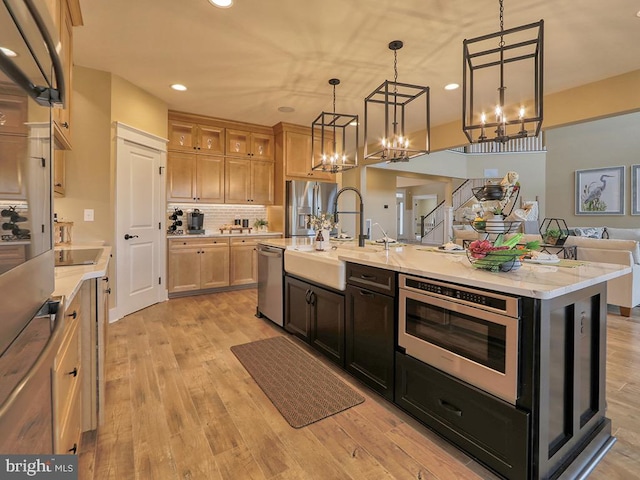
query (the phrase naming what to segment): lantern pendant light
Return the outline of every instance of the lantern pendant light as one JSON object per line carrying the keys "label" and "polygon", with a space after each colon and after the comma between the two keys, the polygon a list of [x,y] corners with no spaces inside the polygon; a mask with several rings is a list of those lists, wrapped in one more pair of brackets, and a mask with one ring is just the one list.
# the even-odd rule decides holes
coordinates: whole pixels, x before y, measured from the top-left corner
{"label": "lantern pendant light", "polygon": [[398,39],[389,43],[388,48],[394,52],[394,81],[386,81],[365,98],[364,149],[364,158],[383,160],[389,162],[407,161],[416,156],[429,153],[430,147],[430,107],[429,86],[425,87],[398,82],[397,53],[403,46],[403,42]]}
{"label": "lantern pendant light", "polygon": [[322,112],[312,123],[312,169],[336,173],[357,167],[358,163],[358,135],[359,123],[357,115],[336,113],[336,86],[340,84],[340,80],[336,78],[331,78],[328,83],[333,86],[333,112]]}
{"label": "lantern pendant light", "polygon": [[[470,143],[497,142],[503,143],[515,138],[534,137],[539,135],[543,118],[543,38],[544,20],[505,30],[503,0],[499,0],[500,14],[500,31],[490,34],[463,41],[463,130]],[[508,73],[511,78],[507,89],[506,78]],[[496,78],[498,82],[497,95],[495,94]]]}

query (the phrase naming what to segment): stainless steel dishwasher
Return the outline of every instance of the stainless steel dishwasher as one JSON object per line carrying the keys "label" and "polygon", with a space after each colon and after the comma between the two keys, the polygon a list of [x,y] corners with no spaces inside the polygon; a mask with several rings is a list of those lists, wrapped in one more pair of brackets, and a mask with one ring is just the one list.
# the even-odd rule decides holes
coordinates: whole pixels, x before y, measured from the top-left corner
{"label": "stainless steel dishwasher", "polygon": [[282,327],[284,326],[283,303],[284,271],[283,267],[284,261],[284,250],[280,248],[258,244],[258,303],[256,316],[260,317],[264,316],[276,324]]}

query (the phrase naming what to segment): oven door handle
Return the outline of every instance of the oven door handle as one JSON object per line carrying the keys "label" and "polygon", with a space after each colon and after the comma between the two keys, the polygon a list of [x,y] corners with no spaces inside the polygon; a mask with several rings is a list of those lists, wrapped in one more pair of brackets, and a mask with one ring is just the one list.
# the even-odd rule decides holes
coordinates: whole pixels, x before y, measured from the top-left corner
{"label": "oven door handle", "polygon": [[19,383],[15,387],[11,393],[0,407],[0,418],[4,418],[15,402],[20,400],[21,396],[20,394],[27,384],[43,369],[48,369],[52,367],[54,357],[57,350],[62,342],[62,336],[64,329],[63,311],[65,307],[63,298],[48,302],[43,308],[56,309],[53,327],[50,337],[30,369]]}

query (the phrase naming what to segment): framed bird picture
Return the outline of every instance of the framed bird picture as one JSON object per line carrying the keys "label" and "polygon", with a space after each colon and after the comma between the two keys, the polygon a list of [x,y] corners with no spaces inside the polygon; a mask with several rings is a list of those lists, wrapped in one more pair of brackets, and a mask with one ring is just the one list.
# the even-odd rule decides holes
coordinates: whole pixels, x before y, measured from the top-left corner
{"label": "framed bird picture", "polygon": [[582,170],[576,170],[575,187],[576,196],[575,199],[575,215],[623,215],[625,204],[624,198],[625,178],[625,166],[621,166]]}
{"label": "framed bird picture", "polygon": [[632,196],[631,211],[631,215],[640,215],[640,165],[631,165],[631,176],[632,174],[631,183]]}

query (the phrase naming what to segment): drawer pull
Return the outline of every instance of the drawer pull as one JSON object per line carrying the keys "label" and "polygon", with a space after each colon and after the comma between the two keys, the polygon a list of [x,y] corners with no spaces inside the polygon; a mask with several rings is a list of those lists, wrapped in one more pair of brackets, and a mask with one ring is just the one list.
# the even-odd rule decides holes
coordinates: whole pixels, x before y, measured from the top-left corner
{"label": "drawer pull", "polygon": [[77,452],[77,443],[74,443],[72,448],[67,451],[70,452],[75,455]]}
{"label": "drawer pull", "polygon": [[359,292],[361,296],[372,297],[373,297],[376,295],[371,292],[366,291],[364,290],[360,290]]}
{"label": "drawer pull", "polygon": [[74,367],[74,369],[72,371],[68,372],[68,375],[73,375],[71,376],[76,377],[78,372],[78,371],[77,367]]}
{"label": "drawer pull", "polygon": [[460,417],[462,416],[462,412],[459,408],[452,404],[444,400],[440,399],[438,401],[440,406]]}
{"label": "drawer pull", "polygon": [[67,314],[68,317],[72,317],[74,319],[78,318],[77,317],[77,312],[75,309],[71,314]]}
{"label": "drawer pull", "polygon": [[377,277],[374,275],[361,274],[361,278],[367,280],[376,280]]}

